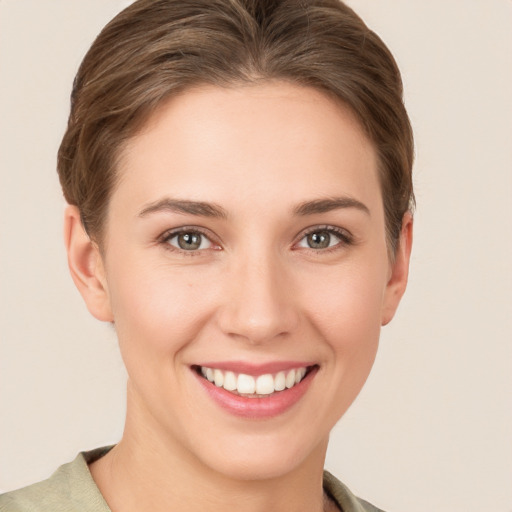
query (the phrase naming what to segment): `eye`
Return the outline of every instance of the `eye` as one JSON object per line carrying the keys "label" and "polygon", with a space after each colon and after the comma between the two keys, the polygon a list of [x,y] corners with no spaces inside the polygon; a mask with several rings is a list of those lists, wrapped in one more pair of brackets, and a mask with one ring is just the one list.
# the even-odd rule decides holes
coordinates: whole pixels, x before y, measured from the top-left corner
{"label": "eye", "polygon": [[168,233],[163,239],[164,242],[177,249],[185,251],[195,251],[214,248],[214,245],[206,235],[196,230],[185,230],[181,231]]}
{"label": "eye", "polygon": [[319,250],[331,248],[341,245],[344,246],[351,244],[351,237],[346,233],[339,229],[330,227],[328,228],[315,228],[304,235],[297,245],[299,247],[310,249]]}

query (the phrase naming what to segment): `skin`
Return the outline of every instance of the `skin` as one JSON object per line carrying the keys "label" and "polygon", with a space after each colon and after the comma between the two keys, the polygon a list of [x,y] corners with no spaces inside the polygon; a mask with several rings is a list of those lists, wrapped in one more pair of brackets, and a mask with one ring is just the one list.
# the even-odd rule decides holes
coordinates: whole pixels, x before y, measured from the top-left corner
{"label": "skin", "polygon": [[[120,181],[111,197],[102,252],[84,233],[75,206],[66,210],[65,231],[71,274],[91,313],[100,320],[114,322],[129,377],[126,428],[121,442],[106,456],[91,466],[91,472],[113,512],[176,510],[224,510],[236,501],[238,511],[318,511],[329,508],[322,494],[322,471],[330,431],[356,397],[370,372],[377,350],[380,328],[391,320],[406,286],[412,237],[412,221],[408,213],[404,218],[400,244],[393,262],[389,259],[375,150],[349,109],[313,89],[280,82],[228,89],[205,87],[190,90],[162,105],[143,129],[125,148],[120,163]],[[205,392],[190,366],[207,361],[232,360],[257,363],[292,360],[313,362],[319,368],[303,398],[284,413],[264,420],[238,417],[220,408]],[[167,199],[213,204],[223,215],[209,216],[206,209],[194,213],[161,207]],[[181,250],[173,231],[182,227],[205,234],[199,250]],[[327,249],[310,248],[306,234],[312,231],[331,237]],[[302,205],[335,198],[343,200],[326,211]]]}

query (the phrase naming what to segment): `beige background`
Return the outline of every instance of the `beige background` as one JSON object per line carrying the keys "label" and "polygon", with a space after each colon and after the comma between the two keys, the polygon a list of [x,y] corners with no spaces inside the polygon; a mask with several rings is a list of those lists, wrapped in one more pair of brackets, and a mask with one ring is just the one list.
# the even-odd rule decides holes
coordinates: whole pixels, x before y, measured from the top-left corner
{"label": "beige background", "polygon": [[[410,287],[395,321],[384,329],[379,357],[365,390],[333,433],[327,466],[359,494],[392,512],[512,512],[512,95],[512,0],[349,0],[351,4],[384,39],[397,57],[404,75],[407,105],[415,128],[417,147],[415,172],[418,206]],[[67,273],[61,234],[62,200],[55,172],[55,154],[65,125],[71,81],[83,54],[103,24],[129,1],[115,0],[0,0],[0,443],[0,488],[8,490],[43,478],[78,451],[117,441],[121,433],[124,410],[124,374],[112,330],[90,318]]]}

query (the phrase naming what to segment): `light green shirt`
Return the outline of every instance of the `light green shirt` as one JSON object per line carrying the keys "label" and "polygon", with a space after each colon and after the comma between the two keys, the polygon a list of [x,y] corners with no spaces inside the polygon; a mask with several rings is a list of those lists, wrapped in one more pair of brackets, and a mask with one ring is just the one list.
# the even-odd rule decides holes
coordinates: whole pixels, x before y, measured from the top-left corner
{"label": "light green shirt", "polygon": [[[48,479],[21,489],[0,495],[0,512],[111,512],[108,506],[95,483],[87,465],[107,454],[111,447],[104,447],[92,451],[80,453],[72,462],[63,465]],[[324,472],[324,489],[343,512],[383,512],[363,500],[357,498],[340,482],[328,472]]]}

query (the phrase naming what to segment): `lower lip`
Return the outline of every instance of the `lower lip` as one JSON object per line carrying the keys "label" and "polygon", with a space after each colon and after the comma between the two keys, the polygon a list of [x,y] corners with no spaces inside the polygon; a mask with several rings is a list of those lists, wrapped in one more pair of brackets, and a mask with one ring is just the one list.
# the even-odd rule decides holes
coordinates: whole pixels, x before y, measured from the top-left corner
{"label": "lower lip", "polygon": [[285,412],[298,402],[304,395],[309,387],[319,368],[315,367],[309,371],[302,381],[291,388],[278,392],[272,394],[262,398],[249,398],[231,393],[223,388],[217,386],[198,374],[194,371],[195,376],[212,399],[221,407],[234,415],[247,418],[260,419],[275,417]]}

